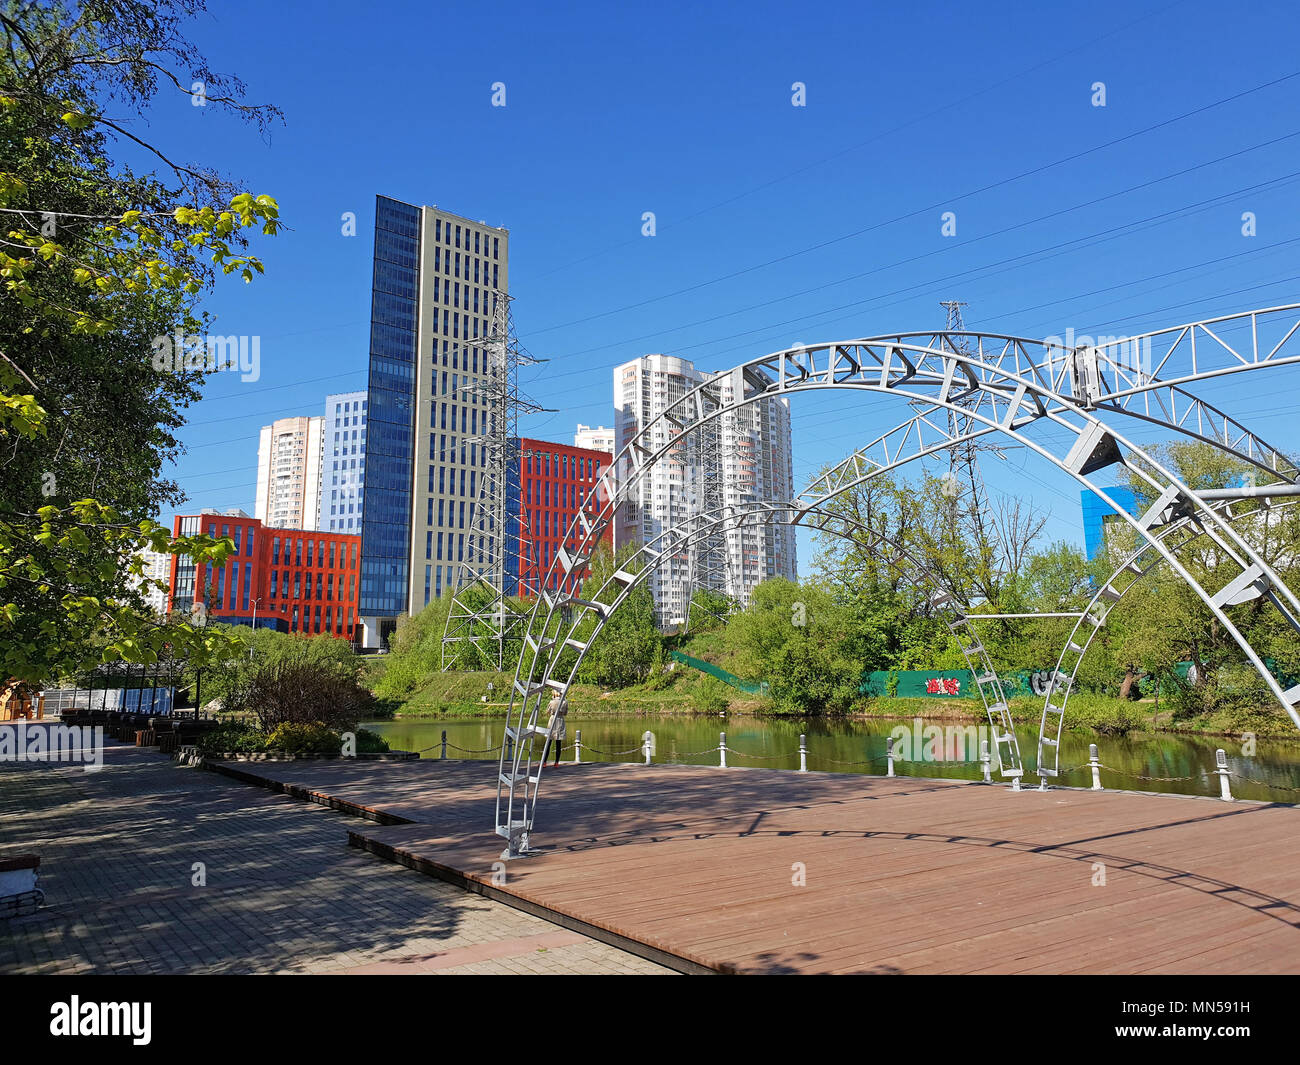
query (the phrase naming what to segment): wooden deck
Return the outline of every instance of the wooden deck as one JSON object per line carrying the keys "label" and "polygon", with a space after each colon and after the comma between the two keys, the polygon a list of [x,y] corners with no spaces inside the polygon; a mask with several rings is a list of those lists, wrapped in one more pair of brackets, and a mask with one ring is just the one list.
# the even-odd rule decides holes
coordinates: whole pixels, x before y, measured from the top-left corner
{"label": "wooden deck", "polygon": [[369,817],[350,834],[352,843],[687,971],[778,973],[1296,973],[1300,965],[1300,807],[1108,791],[1023,791],[963,782],[739,769],[619,764],[569,765],[545,773],[534,842],[546,852],[496,867],[505,841],[491,833],[495,762],[348,763],[319,761],[225,765],[244,779]]}

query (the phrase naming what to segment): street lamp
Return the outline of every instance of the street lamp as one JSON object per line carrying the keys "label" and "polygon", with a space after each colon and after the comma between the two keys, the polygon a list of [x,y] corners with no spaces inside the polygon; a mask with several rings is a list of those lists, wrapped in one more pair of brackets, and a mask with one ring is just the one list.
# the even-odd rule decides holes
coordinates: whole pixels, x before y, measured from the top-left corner
{"label": "street lamp", "polygon": [[[208,621],[208,614],[206,604],[200,600],[192,608],[192,623],[201,630],[206,628]],[[201,665],[196,670],[194,719],[197,725],[200,718],[201,700],[201,678],[202,670]]]}
{"label": "street lamp", "polygon": [[[260,603],[260,597],[253,600],[252,628],[255,634],[256,626],[257,609]],[[250,644],[249,653],[250,661],[252,661],[254,654],[254,649],[251,643]]]}

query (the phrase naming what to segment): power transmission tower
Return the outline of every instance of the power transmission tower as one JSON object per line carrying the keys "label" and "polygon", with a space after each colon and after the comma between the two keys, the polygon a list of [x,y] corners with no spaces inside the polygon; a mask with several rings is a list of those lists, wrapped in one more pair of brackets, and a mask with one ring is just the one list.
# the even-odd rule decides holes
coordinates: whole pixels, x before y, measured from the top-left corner
{"label": "power transmission tower", "polygon": [[[499,671],[504,668],[507,642],[520,638],[528,616],[510,601],[519,598],[521,582],[526,595],[535,595],[539,571],[528,534],[521,495],[521,451],[518,424],[520,414],[538,413],[546,410],[523,396],[518,387],[518,367],[539,363],[518,343],[508,294],[498,292],[493,295],[492,331],[480,341],[466,346],[483,348],[486,379],[465,390],[480,400],[485,428],[483,434],[465,442],[475,444],[481,457],[476,503],[472,504],[464,554],[456,570],[457,580],[442,640],[442,670],[455,669],[472,647],[476,663],[489,662]],[[530,558],[522,553],[526,543]]]}
{"label": "power transmission tower", "polygon": [[[943,491],[950,501],[955,527],[959,522],[971,531],[984,569],[991,569],[995,562],[989,555],[991,542],[991,517],[988,510],[988,494],[981,471],[979,457],[981,452],[990,452],[1001,458],[1005,457],[1002,447],[968,437],[947,449],[949,469],[943,480]],[[945,338],[953,351],[963,355],[972,355],[962,311],[968,302],[956,300],[943,300],[939,302],[946,312]],[[949,411],[949,420],[954,436],[962,435],[961,416],[955,411]],[[978,397],[957,400],[956,406],[973,409]]]}

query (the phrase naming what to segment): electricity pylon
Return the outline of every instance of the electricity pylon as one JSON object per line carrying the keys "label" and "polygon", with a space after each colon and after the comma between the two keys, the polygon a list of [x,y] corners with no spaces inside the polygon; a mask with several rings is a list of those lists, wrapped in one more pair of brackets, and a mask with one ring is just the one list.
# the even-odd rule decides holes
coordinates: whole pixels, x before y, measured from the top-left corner
{"label": "electricity pylon", "polygon": [[491,662],[499,672],[504,666],[508,642],[520,638],[528,616],[511,601],[519,598],[522,583],[524,595],[535,595],[538,570],[532,551],[521,495],[521,452],[518,424],[520,414],[538,413],[546,410],[523,396],[518,387],[518,367],[540,362],[519,345],[507,293],[494,293],[492,330],[478,345],[485,349],[485,379],[465,390],[480,399],[486,431],[469,441],[477,445],[481,461],[477,499],[471,508],[464,556],[456,570],[457,580],[442,640],[442,669],[449,670],[462,663],[467,648],[473,648],[478,663]]}

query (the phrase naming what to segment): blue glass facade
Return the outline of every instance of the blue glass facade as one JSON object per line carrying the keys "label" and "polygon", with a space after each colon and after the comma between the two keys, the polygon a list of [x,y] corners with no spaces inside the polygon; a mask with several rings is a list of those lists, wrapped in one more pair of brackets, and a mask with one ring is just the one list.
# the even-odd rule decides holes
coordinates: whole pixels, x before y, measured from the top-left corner
{"label": "blue glass facade", "polygon": [[[1105,536],[1106,519],[1116,516],[1118,512],[1092,491],[1086,489],[1081,491],[1081,499],[1085,545],[1088,557],[1094,558],[1104,551],[1106,545]],[[1123,487],[1106,487],[1105,492],[1130,514],[1137,514],[1137,503],[1134,494],[1130,489]]]}
{"label": "blue glass facade", "polygon": [[366,472],[364,486],[360,612],[363,617],[395,618],[406,612],[408,605],[416,365],[418,354],[418,313],[421,209],[379,195],[376,206],[372,309],[367,406]]}

